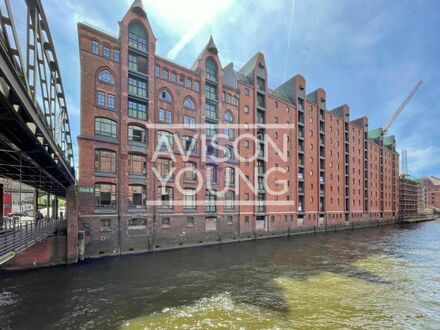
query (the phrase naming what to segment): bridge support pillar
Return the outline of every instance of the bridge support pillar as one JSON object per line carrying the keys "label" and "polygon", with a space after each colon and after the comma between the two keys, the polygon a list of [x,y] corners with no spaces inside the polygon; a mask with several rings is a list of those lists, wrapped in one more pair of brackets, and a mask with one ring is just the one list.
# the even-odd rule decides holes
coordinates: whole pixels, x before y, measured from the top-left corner
{"label": "bridge support pillar", "polygon": [[53,218],[55,219],[59,219],[59,211],[58,213],[59,205],[59,201],[57,197],[58,196],[53,196],[53,198],[51,202],[52,205],[51,206],[52,213],[51,213]]}
{"label": "bridge support pillar", "polygon": [[51,195],[50,194],[46,194],[46,211],[47,209],[46,215],[48,219],[51,217],[51,210],[50,206],[51,208],[50,197]]}
{"label": "bridge support pillar", "polygon": [[75,186],[68,188],[66,196],[66,209],[67,231],[67,254],[66,263],[69,264],[76,263],[78,260],[78,192]]}
{"label": "bridge support pillar", "polygon": [[38,189],[35,189],[33,196],[33,211],[34,219],[36,218],[38,210]]}
{"label": "bridge support pillar", "polygon": [[4,217],[3,216],[3,199],[4,197],[3,184],[0,184],[0,218]]}

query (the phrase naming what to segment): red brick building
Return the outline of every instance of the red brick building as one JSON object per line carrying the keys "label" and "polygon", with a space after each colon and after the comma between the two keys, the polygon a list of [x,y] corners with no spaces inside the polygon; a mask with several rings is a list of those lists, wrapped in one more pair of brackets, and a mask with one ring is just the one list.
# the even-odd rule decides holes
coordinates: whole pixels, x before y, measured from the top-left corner
{"label": "red brick building", "polygon": [[422,182],[426,192],[427,198],[427,203],[426,203],[428,207],[440,208],[440,179],[436,177],[432,176],[428,176],[426,177],[422,177]]}
{"label": "red brick building", "polygon": [[258,53],[237,71],[231,63],[224,65],[220,60],[217,47],[211,38],[190,69],[156,55],[156,38],[140,1],[135,1],[119,24],[119,36],[113,36],[83,23],[78,24],[81,68],[81,133],[79,137],[79,229],[86,233],[86,256],[108,255],[289,234],[298,230],[324,228],[374,220],[397,220],[398,158],[393,137],[383,137],[375,131],[369,135],[367,118],[350,121],[349,107],[344,105],[333,110],[326,109],[326,92],[321,88],[306,94],[306,80],[298,74],[274,90],[269,87],[269,76],[263,54]]}

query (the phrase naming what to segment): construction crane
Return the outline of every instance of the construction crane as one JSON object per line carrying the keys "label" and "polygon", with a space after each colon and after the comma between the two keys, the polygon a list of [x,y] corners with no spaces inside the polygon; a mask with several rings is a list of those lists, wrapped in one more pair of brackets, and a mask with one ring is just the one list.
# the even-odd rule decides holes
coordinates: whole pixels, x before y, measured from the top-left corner
{"label": "construction crane", "polygon": [[401,104],[397,110],[396,110],[391,118],[385,126],[382,131],[382,134],[385,135],[399,115],[404,109],[410,101],[413,98],[420,88],[423,82],[421,79],[415,86],[410,93],[406,98]]}

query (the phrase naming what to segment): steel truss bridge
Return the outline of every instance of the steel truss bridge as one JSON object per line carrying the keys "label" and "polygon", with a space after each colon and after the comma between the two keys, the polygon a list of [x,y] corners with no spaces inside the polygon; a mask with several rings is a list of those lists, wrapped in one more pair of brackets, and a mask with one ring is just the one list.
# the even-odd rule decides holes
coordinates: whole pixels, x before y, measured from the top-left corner
{"label": "steel truss bridge", "polygon": [[[40,0],[23,0],[26,10],[16,12],[26,18],[26,31],[17,31],[10,0],[0,0],[0,177],[16,180],[52,195],[65,198],[67,189],[75,184],[75,178],[72,139],[64,89],[54,44],[46,17]],[[9,251],[0,251],[0,254],[21,251],[37,239],[43,239],[54,231],[43,231],[41,226],[16,226],[12,231],[17,232],[11,237],[11,231],[0,230],[0,247],[8,247]],[[11,241],[13,236],[21,239],[15,243]],[[23,53],[19,45],[25,45]],[[20,40],[19,36],[25,36],[24,40]],[[2,243],[3,237],[8,241]],[[17,0],[12,4],[17,5]]]}
{"label": "steel truss bridge", "polygon": [[27,23],[25,57],[27,62],[24,63],[13,15],[9,0],[1,0],[0,5],[0,129],[0,176],[19,181],[46,192],[57,196],[64,197],[66,193],[66,188],[74,184],[75,178],[73,158],[72,139],[64,90],[54,45],[49,29],[48,23],[40,0],[26,0],[27,12]]}

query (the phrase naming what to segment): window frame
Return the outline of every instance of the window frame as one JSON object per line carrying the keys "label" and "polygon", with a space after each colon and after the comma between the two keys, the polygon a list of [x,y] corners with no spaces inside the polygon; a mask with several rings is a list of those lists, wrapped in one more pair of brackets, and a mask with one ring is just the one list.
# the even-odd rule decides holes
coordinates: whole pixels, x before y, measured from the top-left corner
{"label": "window frame", "polygon": [[[110,149],[100,148],[96,148],[94,151],[94,165],[95,173],[107,173],[116,174],[117,168],[117,152]],[[109,164],[109,169],[103,168],[103,158],[108,158]]]}
{"label": "window frame", "polygon": [[[95,127],[95,132],[94,130],[95,135],[108,137],[117,139],[117,122],[109,118],[103,117],[95,117],[95,123],[94,121]],[[111,133],[105,133],[105,129],[104,131],[101,127],[98,130],[97,127],[98,123],[100,127],[101,126],[106,125],[104,126],[110,126],[110,130],[108,131]]]}

